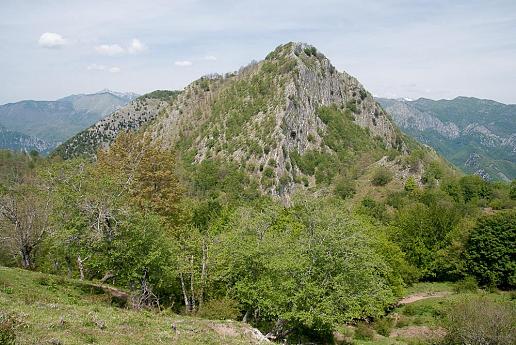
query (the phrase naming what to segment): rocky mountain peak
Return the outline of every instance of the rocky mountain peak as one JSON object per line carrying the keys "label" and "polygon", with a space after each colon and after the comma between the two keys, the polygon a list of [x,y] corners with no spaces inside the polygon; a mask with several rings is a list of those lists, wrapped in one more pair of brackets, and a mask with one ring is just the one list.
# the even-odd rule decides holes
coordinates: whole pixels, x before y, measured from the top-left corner
{"label": "rocky mountain peak", "polygon": [[[84,146],[83,139],[91,141],[92,134],[105,145],[115,138],[118,131],[142,128],[144,135],[163,146],[177,149],[181,156],[193,165],[210,160],[235,163],[258,183],[263,192],[287,196],[296,188],[312,187],[327,183],[350,167],[360,157],[365,155],[370,164],[392,147],[404,152],[405,146],[401,136],[387,115],[374,99],[355,78],[344,72],[339,72],[324,55],[311,45],[291,42],[278,47],[259,62],[254,62],[236,72],[220,75],[216,74],[205,76],[187,86],[180,94],[164,103],[160,101],[157,107],[147,108],[145,119],[140,118],[136,111],[120,111],[91,128],[88,135],[82,134],[77,138],[69,141],[75,148]],[[150,126],[142,126],[145,120],[151,121]],[[116,127],[105,125],[116,122]]]}

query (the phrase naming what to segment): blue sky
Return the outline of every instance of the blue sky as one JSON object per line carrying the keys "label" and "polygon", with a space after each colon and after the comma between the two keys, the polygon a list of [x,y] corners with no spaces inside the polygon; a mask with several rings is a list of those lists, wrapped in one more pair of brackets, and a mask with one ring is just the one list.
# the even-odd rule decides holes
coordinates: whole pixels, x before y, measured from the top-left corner
{"label": "blue sky", "polygon": [[338,1],[334,0],[304,1],[191,0],[173,1],[104,1],[0,0],[0,103],[29,99],[56,99],[70,94],[95,92],[105,88],[143,93],[158,89],[180,89],[204,74],[234,71],[254,59],[259,60],[278,45],[290,41],[300,41],[312,44],[325,54],[339,70],[343,70],[358,78],[373,94],[386,97],[429,98],[452,98],[460,95],[494,99],[507,103],[516,103],[516,1]]}

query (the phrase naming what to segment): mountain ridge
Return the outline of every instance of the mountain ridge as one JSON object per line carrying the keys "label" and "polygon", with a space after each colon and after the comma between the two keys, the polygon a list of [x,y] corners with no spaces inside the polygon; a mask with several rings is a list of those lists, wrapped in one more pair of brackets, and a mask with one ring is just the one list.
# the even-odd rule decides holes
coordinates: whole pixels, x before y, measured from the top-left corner
{"label": "mountain ridge", "polygon": [[[47,143],[45,151],[51,150],[69,137],[75,134],[121,107],[137,95],[129,93],[125,94],[111,91],[103,91],[92,94],[80,94],[67,96],[54,101],[40,101],[28,100],[0,105],[0,124],[7,130],[31,137],[35,140],[42,140]],[[20,144],[5,142],[2,147],[7,148],[20,146]],[[22,145],[21,149],[27,149]],[[14,136],[9,136],[14,140]]]}
{"label": "mountain ridge", "polygon": [[516,105],[506,104],[495,101],[470,97],[460,96],[450,100],[434,100],[423,98],[411,101],[377,98],[384,108],[390,113],[397,124],[408,134],[433,147],[459,168],[469,173],[475,173],[488,179],[510,180],[516,178],[516,126],[514,125],[516,117]]}

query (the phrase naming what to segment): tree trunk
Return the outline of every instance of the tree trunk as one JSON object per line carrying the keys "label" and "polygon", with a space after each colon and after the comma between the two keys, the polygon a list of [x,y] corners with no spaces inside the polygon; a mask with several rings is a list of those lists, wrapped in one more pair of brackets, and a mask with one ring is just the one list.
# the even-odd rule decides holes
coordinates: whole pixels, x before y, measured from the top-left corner
{"label": "tree trunk", "polygon": [[203,239],[202,250],[202,258],[201,279],[201,284],[199,296],[199,301],[198,306],[199,304],[199,309],[201,309],[203,304],[203,297],[206,283],[207,265],[208,248],[204,240]]}
{"label": "tree trunk", "polygon": [[191,310],[189,299],[187,295],[186,289],[183,277],[183,275],[180,271],[180,278],[182,291],[184,299],[186,310],[188,312],[192,311]]}
{"label": "tree trunk", "polygon": [[22,261],[22,267],[25,269],[31,269],[33,265],[32,266],[31,252],[31,248],[25,246],[20,250]]}
{"label": "tree trunk", "polygon": [[67,267],[67,272],[68,278],[71,278],[72,276],[72,270],[73,272],[72,265],[72,261],[70,257],[68,256],[67,255],[65,259]]}
{"label": "tree trunk", "polygon": [[84,280],[84,271],[83,262],[85,262],[81,259],[80,255],[78,255],[77,260],[79,270],[80,274],[80,280]]}
{"label": "tree trunk", "polygon": [[195,309],[195,299],[194,280],[194,257],[192,254],[190,262],[191,266],[190,278],[191,278],[190,282],[191,288],[191,310],[194,311]]}

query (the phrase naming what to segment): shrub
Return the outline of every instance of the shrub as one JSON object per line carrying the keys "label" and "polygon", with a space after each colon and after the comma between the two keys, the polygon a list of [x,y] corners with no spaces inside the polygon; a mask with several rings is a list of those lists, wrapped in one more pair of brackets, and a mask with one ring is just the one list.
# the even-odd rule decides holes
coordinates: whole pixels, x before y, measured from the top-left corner
{"label": "shrub", "polygon": [[359,212],[365,214],[378,220],[382,222],[386,222],[388,217],[386,208],[384,204],[380,202],[376,202],[375,200],[370,197],[365,197],[361,202],[360,209],[359,207]]}
{"label": "shrub", "polygon": [[352,101],[348,101],[346,104],[346,108],[350,110],[351,112],[356,113],[358,112],[357,108],[356,103],[353,99]]}
{"label": "shrub", "polygon": [[389,336],[394,325],[395,320],[392,318],[387,317],[378,320],[374,322],[374,328],[377,332],[379,334],[383,336],[388,337]]}
{"label": "shrub", "polygon": [[478,289],[478,285],[476,279],[473,277],[469,276],[456,283],[455,288],[454,286],[454,291],[458,293],[465,292],[476,292]]}
{"label": "shrub", "polygon": [[315,47],[307,47],[303,49],[305,50],[304,51],[307,56],[315,56],[317,55],[317,51]]}
{"label": "shrub", "polygon": [[273,178],[275,174],[274,171],[275,170],[271,167],[269,166],[265,168],[263,172],[264,176],[269,178]]}
{"label": "shrub", "polygon": [[360,340],[372,340],[374,336],[374,330],[368,325],[364,322],[359,322],[357,325],[356,330],[355,328],[354,338]]}
{"label": "shrub", "polygon": [[410,176],[407,180],[404,186],[404,188],[405,190],[410,192],[415,190],[417,189],[417,185],[415,180],[413,176]]}
{"label": "shrub", "polygon": [[445,342],[447,344],[462,344],[479,345],[483,344],[496,345],[511,345],[516,343],[516,332],[513,327],[516,323],[516,306],[509,304],[502,304],[491,301],[484,298],[476,298],[463,301],[457,304],[447,313],[444,325],[447,331]]}
{"label": "shrub", "polygon": [[234,300],[227,298],[223,298],[219,299],[214,299],[209,301],[205,303],[201,309],[197,312],[197,316],[207,319],[216,320],[235,320],[240,317],[240,313],[238,307],[238,303]]}
{"label": "shrub", "polygon": [[335,194],[341,198],[344,199],[351,197],[355,194],[356,190],[354,184],[352,180],[347,179],[342,179],[338,180],[335,186]]}
{"label": "shrub", "polygon": [[383,186],[390,182],[393,178],[392,174],[388,169],[384,167],[379,167],[375,172],[371,180],[373,185],[378,186]]}

